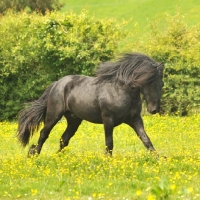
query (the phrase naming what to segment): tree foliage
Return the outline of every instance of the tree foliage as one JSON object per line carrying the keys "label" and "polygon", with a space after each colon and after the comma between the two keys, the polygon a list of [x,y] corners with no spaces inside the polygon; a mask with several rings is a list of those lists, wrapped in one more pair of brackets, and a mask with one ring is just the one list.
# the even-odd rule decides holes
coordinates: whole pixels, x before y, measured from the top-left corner
{"label": "tree foliage", "polygon": [[10,13],[0,19],[0,80],[0,89],[1,93],[0,100],[0,120],[7,119],[11,119],[16,116],[18,112],[22,107],[24,102],[31,101],[37,99],[48,85],[52,82],[66,75],[73,74],[79,74],[92,75],[95,67],[98,63],[112,59],[117,50],[118,43],[126,37],[126,33],[121,31],[124,23],[118,23],[113,20],[96,20],[88,15],[87,11],[83,11],[79,16],[73,13],[62,14],[54,12],[46,14],[45,16],[34,14],[29,15],[25,13],[14,14]]}
{"label": "tree foliage", "polygon": [[45,14],[46,11],[53,11],[61,9],[61,7],[64,5],[58,0],[2,0],[0,2],[0,13],[4,13],[8,10],[11,9],[18,12],[23,10],[27,8],[29,8],[29,10],[33,12],[34,11],[40,12],[43,14]]}

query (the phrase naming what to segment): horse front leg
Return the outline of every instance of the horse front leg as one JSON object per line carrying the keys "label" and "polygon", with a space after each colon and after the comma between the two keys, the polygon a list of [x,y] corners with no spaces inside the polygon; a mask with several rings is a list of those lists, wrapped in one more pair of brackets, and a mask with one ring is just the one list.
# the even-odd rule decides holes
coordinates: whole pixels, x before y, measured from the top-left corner
{"label": "horse front leg", "polygon": [[152,143],[150,139],[146,133],[144,129],[144,126],[143,121],[140,115],[138,118],[133,120],[133,121],[126,123],[134,129],[137,135],[143,143],[146,148],[151,151],[155,151],[155,148],[154,148]]}
{"label": "horse front leg", "polygon": [[114,125],[113,127],[113,122],[112,118],[104,117],[103,120],[104,124],[105,140],[106,150],[106,154],[110,154],[108,155],[112,156],[113,146],[114,148],[113,141],[113,131]]}

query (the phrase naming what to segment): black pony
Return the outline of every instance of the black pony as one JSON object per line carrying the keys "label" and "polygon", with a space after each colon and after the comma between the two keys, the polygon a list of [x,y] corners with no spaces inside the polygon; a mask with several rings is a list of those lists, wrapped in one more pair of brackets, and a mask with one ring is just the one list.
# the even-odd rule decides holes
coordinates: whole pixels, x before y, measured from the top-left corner
{"label": "black pony", "polygon": [[163,82],[163,65],[156,62],[148,56],[138,53],[125,54],[115,62],[106,62],[102,64],[97,68],[95,77],[91,77],[78,75],[68,75],[53,83],[49,86],[39,99],[31,103],[29,107],[19,112],[18,131],[18,138],[24,147],[27,145],[31,136],[37,131],[41,123],[44,122],[44,126],[40,133],[40,136],[37,145],[32,145],[29,151],[29,155],[39,154],[44,143],[48,137],[50,132],[63,115],[67,121],[67,127],[60,140],[60,150],[67,146],[71,137],[74,135],[82,121],[83,120],[104,125],[105,135],[106,152],[112,155],[113,145],[113,131],[114,127],[124,123],[132,127],[147,149],[151,151],[155,150],[149,138],[145,132],[142,119],[140,115],[142,106],[141,93],[147,104],[147,109],[149,113],[154,114],[160,111],[160,101]]}

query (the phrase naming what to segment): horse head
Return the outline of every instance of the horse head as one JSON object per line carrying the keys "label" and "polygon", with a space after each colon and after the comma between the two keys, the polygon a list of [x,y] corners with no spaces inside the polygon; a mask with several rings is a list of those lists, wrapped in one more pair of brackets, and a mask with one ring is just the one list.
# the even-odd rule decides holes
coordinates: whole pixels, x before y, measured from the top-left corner
{"label": "horse head", "polygon": [[141,87],[141,93],[142,93],[147,104],[147,111],[152,114],[155,114],[159,112],[160,110],[160,101],[162,93],[162,88],[164,85],[162,78],[163,78],[163,71],[164,65],[162,64],[157,67],[157,74],[156,78],[152,80],[153,81],[147,83]]}

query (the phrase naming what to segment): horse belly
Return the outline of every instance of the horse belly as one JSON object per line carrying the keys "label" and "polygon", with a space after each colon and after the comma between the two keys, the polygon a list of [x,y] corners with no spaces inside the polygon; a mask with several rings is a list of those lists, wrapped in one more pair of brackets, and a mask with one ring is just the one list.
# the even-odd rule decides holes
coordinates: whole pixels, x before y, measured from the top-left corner
{"label": "horse belly", "polygon": [[83,90],[75,93],[76,94],[71,94],[68,98],[68,104],[67,106],[70,111],[71,112],[77,117],[90,122],[95,123],[102,123],[101,111],[99,106],[98,104],[98,100],[97,100],[94,92],[88,91],[84,91],[84,89],[81,89]]}
{"label": "horse belly", "polygon": [[70,110],[75,116],[84,120],[86,120],[93,123],[102,123],[102,119],[100,110],[95,106],[93,106],[82,103],[81,104],[77,103],[74,107],[74,105],[70,106]]}

